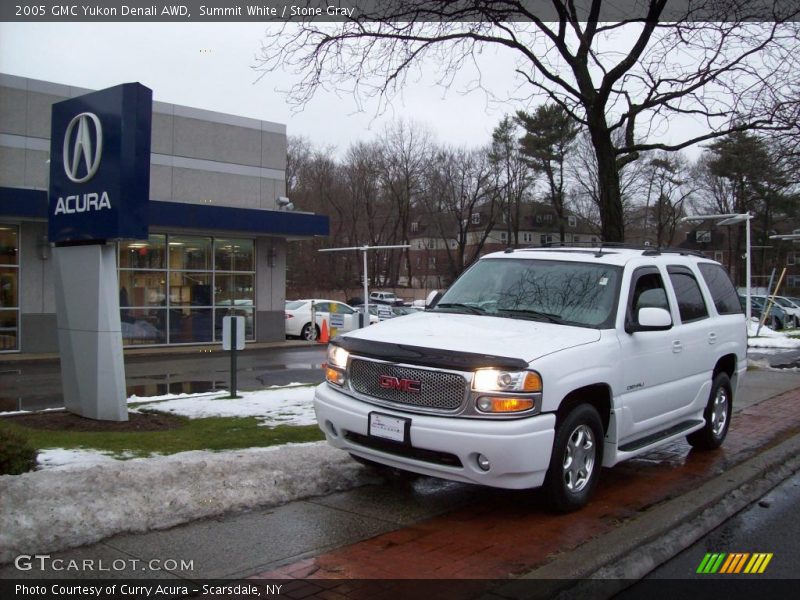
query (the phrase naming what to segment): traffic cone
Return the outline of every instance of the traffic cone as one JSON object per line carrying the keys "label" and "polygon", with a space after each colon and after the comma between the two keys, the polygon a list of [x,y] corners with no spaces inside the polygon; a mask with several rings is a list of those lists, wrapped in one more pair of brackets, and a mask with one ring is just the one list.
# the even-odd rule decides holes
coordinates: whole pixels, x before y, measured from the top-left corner
{"label": "traffic cone", "polygon": [[319,338],[318,343],[323,344],[327,344],[329,341],[329,335],[327,323],[327,319],[323,319],[320,337]]}

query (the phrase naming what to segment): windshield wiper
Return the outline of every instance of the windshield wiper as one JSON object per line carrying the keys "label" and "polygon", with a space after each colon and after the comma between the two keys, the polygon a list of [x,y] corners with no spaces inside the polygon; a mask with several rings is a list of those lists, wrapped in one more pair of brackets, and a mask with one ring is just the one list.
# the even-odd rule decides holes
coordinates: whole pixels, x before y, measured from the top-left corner
{"label": "windshield wiper", "polygon": [[433,310],[435,311],[441,309],[465,309],[468,313],[478,315],[483,315],[488,314],[486,310],[472,305],[461,303],[439,303]]}
{"label": "windshield wiper", "polygon": [[569,323],[557,315],[550,313],[541,312],[530,309],[501,309],[497,311],[497,315],[506,315],[514,318],[518,317],[533,320],[544,320],[552,323],[561,324]]}

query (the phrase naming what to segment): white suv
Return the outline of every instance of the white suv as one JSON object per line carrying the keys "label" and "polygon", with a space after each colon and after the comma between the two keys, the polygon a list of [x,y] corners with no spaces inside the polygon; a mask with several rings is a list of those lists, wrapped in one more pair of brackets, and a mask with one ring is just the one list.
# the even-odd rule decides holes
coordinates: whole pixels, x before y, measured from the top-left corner
{"label": "white suv", "polygon": [[361,461],[458,481],[515,489],[544,486],[551,507],[564,511],[585,505],[597,483],[601,465],[607,467],[684,436],[696,448],[713,449],[722,444],[728,430],[737,385],[747,368],[745,319],[733,284],[720,264],[688,252],[618,249],[557,248],[508,251],[485,256],[464,273],[430,310],[338,337],[329,347],[325,382],[316,389],[314,404],[319,425],[332,445],[347,451]]}

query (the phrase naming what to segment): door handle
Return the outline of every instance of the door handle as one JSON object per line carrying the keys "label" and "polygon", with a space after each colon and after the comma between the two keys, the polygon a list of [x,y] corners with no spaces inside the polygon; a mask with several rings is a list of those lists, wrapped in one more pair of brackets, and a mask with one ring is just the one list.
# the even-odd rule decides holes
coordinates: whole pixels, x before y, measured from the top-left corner
{"label": "door handle", "polygon": [[673,341],[672,348],[673,353],[679,353],[683,350],[682,345],[680,341]]}
{"label": "door handle", "polygon": [[708,335],[708,342],[710,345],[714,345],[717,341],[717,334],[711,331]]}

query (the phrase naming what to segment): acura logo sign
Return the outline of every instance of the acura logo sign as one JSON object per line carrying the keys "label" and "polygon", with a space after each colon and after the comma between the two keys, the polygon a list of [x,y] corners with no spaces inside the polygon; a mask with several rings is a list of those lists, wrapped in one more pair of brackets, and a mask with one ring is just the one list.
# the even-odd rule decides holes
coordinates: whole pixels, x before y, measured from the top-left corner
{"label": "acura logo sign", "polygon": [[97,115],[89,112],[84,112],[75,116],[70,122],[65,132],[63,146],[63,164],[66,175],[73,183],[83,183],[90,180],[97,172],[101,160],[103,140],[101,123]]}

